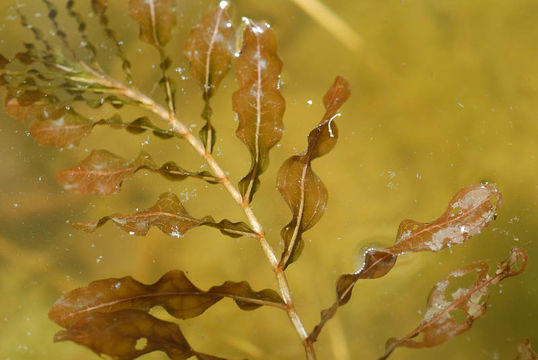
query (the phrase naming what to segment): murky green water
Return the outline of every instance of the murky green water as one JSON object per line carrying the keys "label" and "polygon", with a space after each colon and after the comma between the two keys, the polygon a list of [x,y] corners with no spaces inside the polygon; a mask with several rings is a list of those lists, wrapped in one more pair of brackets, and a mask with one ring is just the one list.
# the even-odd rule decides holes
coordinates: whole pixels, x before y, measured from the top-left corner
{"label": "murky green water", "polygon": [[[399,222],[406,217],[426,222],[437,217],[458,188],[483,181],[496,182],[505,199],[497,220],[482,234],[463,245],[437,254],[416,254],[403,259],[386,278],[358,283],[352,299],[326,328],[316,347],[320,359],[373,359],[382,354],[386,338],[405,335],[419,323],[430,287],[453,269],[477,259],[487,259],[494,267],[514,245],[526,248],[530,258],[527,273],[508,280],[492,290],[487,315],[475,323],[471,331],[439,347],[423,350],[397,349],[392,359],[514,359],[518,342],[527,336],[538,348],[538,221],[538,69],[538,2],[531,0],[501,1],[427,1],[325,0],[325,4],[361,38],[355,50],[343,44],[350,38],[337,38],[289,0],[236,0],[233,5],[234,18],[245,16],[270,21],[279,39],[279,53],[284,62],[282,91],[287,100],[284,140],[271,152],[271,167],[262,177],[262,188],[253,203],[273,245],[280,252],[279,229],[290,220],[290,213],[273,185],[277,168],[290,154],[304,150],[307,133],[323,115],[321,98],[336,74],[347,77],[354,91],[339,120],[341,138],[336,149],[313,164],[330,191],[329,208],[320,223],[303,237],[308,241],[302,258],[287,271],[298,310],[309,329],[318,321],[320,309],[332,304],[335,278],[357,268],[360,249],[370,244],[392,244]],[[109,224],[92,235],[75,231],[67,221],[91,220],[113,212],[127,213],[151,206],[162,191],[175,191],[193,215],[243,220],[242,214],[223,189],[190,180],[173,184],[154,175],[141,173],[124,184],[121,194],[108,197],[82,196],[64,193],[54,180],[55,171],[76,163],[93,148],[104,148],[130,159],[143,149],[151,153],[158,164],[172,159],[187,168],[196,169],[202,164],[185,142],[164,141],[143,135],[133,136],[119,130],[97,128],[76,150],[59,151],[38,146],[25,132],[25,127],[1,113],[0,131],[0,187],[0,359],[95,359],[89,351],[69,343],[52,345],[52,336],[59,328],[46,318],[49,306],[65,291],[99,278],[130,275],[144,282],[153,282],[166,271],[177,268],[188,271],[191,280],[204,289],[227,280],[248,280],[255,289],[275,286],[272,274],[257,243],[251,239],[229,239],[210,229],[197,229],[177,240],[152,230],[147,238],[131,237]],[[232,358],[300,359],[304,353],[285,315],[272,308],[240,313],[231,301],[223,301],[198,318],[179,323],[194,348]],[[218,130],[217,159],[236,182],[248,171],[248,152],[234,135],[236,125],[230,99],[237,86],[231,73],[214,99],[215,121]],[[125,13],[127,1],[110,1],[112,23],[125,40],[139,88],[157,97],[158,55],[150,46],[137,41],[137,26]],[[30,41],[31,33],[20,28],[13,8],[15,0],[0,2],[0,53],[11,54],[22,49],[22,41]],[[213,2],[181,0],[179,26],[168,49],[178,69],[187,66],[180,53],[188,30]],[[202,102],[198,86],[177,73],[178,105],[181,119],[197,131]],[[101,60],[117,75],[120,64],[100,36],[97,19],[88,19],[92,34],[103,47]],[[20,1],[33,24],[50,29],[41,1]],[[134,119],[141,111],[123,108],[122,117]],[[85,15],[90,10],[86,0],[76,7]],[[104,107],[100,115],[112,115],[115,109]],[[143,359],[161,359],[164,355],[156,353]]]}

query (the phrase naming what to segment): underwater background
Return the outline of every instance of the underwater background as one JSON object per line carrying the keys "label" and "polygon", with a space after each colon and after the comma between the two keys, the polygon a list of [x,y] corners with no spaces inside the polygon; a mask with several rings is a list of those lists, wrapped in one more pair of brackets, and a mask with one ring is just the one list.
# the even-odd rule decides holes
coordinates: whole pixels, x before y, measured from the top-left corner
{"label": "underwater background", "polygon": [[[427,222],[439,217],[454,194],[464,186],[485,181],[496,183],[504,197],[497,219],[485,231],[464,244],[438,253],[420,253],[401,257],[393,271],[381,279],[358,282],[351,300],[326,327],[315,346],[320,359],[374,359],[382,355],[387,338],[404,336],[420,323],[430,288],[452,270],[476,260],[486,259],[493,269],[517,245],[529,252],[527,272],[491,288],[488,311],[468,332],[432,349],[397,349],[390,359],[515,359],[519,342],[526,337],[538,348],[538,25],[538,3],[534,0],[386,0],[324,0],[325,8],[315,8],[316,0],[232,0],[231,13],[237,25],[243,16],[268,21],[277,35],[280,56],[284,63],[281,91],[286,100],[285,133],[279,145],[270,152],[271,163],[253,205],[277,254],[282,250],[280,230],[292,216],[275,187],[275,174],[285,158],[304,150],[308,133],[325,113],[321,99],[337,74],[348,78],[353,93],[337,120],[341,136],[335,150],[312,164],[329,190],[329,206],[321,221],[302,237],[307,241],[302,257],[287,270],[298,312],[309,330],[319,321],[319,311],[334,302],[334,285],[338,275],[359,269],[362,248],[392,245],[400,221],[407,218]],[[203,163],[186,142],[161,139],[98,126],[76,149],[57,150],[36,145],[24,127],[1,111],[0,120],[0,360],[98,358],[88,350],[72,343],[52,344],[52,336],[60,328],[46,317],[51,304],[64,292],[97,279],[130,275],[145,283],[152,283],[168,270],[183,269],[197,286],[204,289],[227,280],[248,281],[255,289],[276,288],[273,275],[257,242],[249,238],[230,239],[211,229],[197,228],[178,240],[152,229],[147,237],[132,237],[110,224],[91,234],[76,231],[69,222],[93,220],[110,213],[128,213],[150,207],[161,192],[172,191],[182,198],[192,215],[244,220],[242,213],[222,187],[204,184],[194,179],[176,183],[142,171],[124,184],[121,193],[106,197],[65,193],[55,181],[55,172],[79,162],[92,149],[107,149],[126,158],[134,158],[141,149],[150,152],[158,164],[171,160],[188,169],[198,169]],[[228,358],[303,359],[303,350],[286,315],[268,307],[249,312],[239,311],[232,301],[224,300],[197,318],[178,322],[194,348]],[[187,33],[217,1],[178,0],[178,24],[166,52],[174,59],[172,76],[178,85],[177,106],[180,119],[199,132],[203,103],[198,84],[188,78],[187,62],[182,53]],[[231,94],[238,88],[232,72],[226,77],[212,101],[217,132],[216,157],[235,183],[249,170],[249,153],[234,133],[238,123],[231,108]],[[132,63],[136,87],[160,100],[158,54],[150,45],[138,41],[138,26],[127,14],[127,1],[109,1],[111,26],[119,32]],[[21,27],[14,8],[18,3],[32,24],[51,32],[45,5],[40,0],[4,0],[0,2],[0,54],[11,55],[23,49],[23,42],[32,41],[31,32]],[[107,70],[121,78],[121,62],[103,36],[96,16],[85,19]],[[70,39],[76,42],[76,23],[61,10],[58,20],[67,28]],[[134,119],[144,112],[126,106],[119,111],[124,119]],[[90,14],[90,0],[76,0],[76,9],[83,14]],[[106,105],[94,113],[96,117],[110,116],[118,110]],[[139,359],[165,359],[164,353],[152,353]],[[151,312],[170,320],[161,309]],[[54,1],[62,9],[64,1]]]}

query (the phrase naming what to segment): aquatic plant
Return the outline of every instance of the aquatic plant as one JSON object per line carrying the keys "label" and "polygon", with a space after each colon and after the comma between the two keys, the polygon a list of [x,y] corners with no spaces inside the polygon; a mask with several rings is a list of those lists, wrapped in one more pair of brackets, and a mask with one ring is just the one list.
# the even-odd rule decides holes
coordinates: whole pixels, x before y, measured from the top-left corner
{"label": "aquatic plant", "polygon": [[[189,34],[184,53],[190,64],[189,77],[199,84],[204,104],[201,115],[205,122],[197,137],[177,115],[175,81],[170,72],[171,60],[166,50],[176,19],[174,0],[129,0],[129,14],[139,26],[139,39],[155,47],[160,60],[162,99],[154,99],[137,88],[131,70],[133,66],[109,20],[107,0],[91,0],[93,14],[98,17],[106,36],[114,45],[124,73],[124,80],[119,80],[108,75],[98,61],[97,49],[87,34],[84,16],[77,12],[74,0],[66,1],[66,12],[76,23],[81,42],[80,49],[71,47],[66,33],[57,20],[59,10],[50,0],[44,0],[55,35],[64,45],[63,50],[50,43],[42,31],[30,23],[22,11],[18,9],[22,25],[32,32],[36,42],[24,44],[25,50],[10,57],[0,56],[0,84],[6,88],[5,111],[20,121],[29,122],[29,132],[38,144],[60,148],[74,148],[98,126],[124,129],[133,134],[148,132],[161,139],[172,141],[186,141],[207,164],[210,170],[198,171],[186,170],[172,160],[158,166],[145,151],[130,161],[103,149],[95,149],[82,161],[57,173],[58,183],[67,191],[82,194],[108,195],[120,192],[123,182],[141,171],[156,173],[172,181],[194,178],[216,186],[223,186],[244,213],[246,221],[217,220],[212,216],[197,217],[190,214],[175,194],[164,192],[152,207],[126,215],[116,214],[105,215],[97,220],[73,224],[75,228],[92,233],[109,221],[128,234],[145,236],[152,226],[173,237],[180,237],[194,227],[209,226],[230,237],[248,237],[259,243],[276,280],[276,289],[254,290],[250,283],[230,281],[202,290],[187,278],[186,269],[169,271],[153,284],[144,284],[131,277],[101,279],[65,294],[50,308],[49,317],[64,329],[56,334],[54,341],[73,341],[116,359],[132,359],[153,351],[163,351],[172,359],[216,359],[220,358],[193,349],[176,323],[159,319],[149,311],[159,305],[178,320],[197,317],[224,298],[232,299],[240,310],[251,311],[266,305],[287,314],[308,359],[316,358],[314,346],[326,323],[351,299],[353,290],[359,280],[379,278],[392,271],[400,254],[416,252],[438,252],[463,243],[479,233],[495,219],[502,197],[495,185],[486,183],[467,186],[458,191],[443,214],[428,224],[407,219],[401,223],[393,245],[379,249],[368,249],[364,254],[364,265],[356,271],[341,275],[337,281],[335,303],[321,311],[320,322],[309,331],[302,321],[286,276],[287,268],[300,259],[305,243],[302,236],[322,218],[328,202],[328,190],[312,168],[312,161],[330,152],[338,141],[337,121],[342,117],[340,110],[351,94],[350,84],[338,75],[322,99],[326,113],[308,135],[306,148],[301,154],[291,156],[281,165],[275,183],[292,214],[291,221],[281,229],[283,248],[280,255],[271,246],[252,205],[265,171],[269,165],[269,153],[282,137],[285,101],[280,92],[281,61],[278,56],[275,34],[268,24],[245,19],[236,30],[227,12],[230,3],[220,0]],[[398,347],[422,348],[439,345],[470,329],[473,322],[484,315],[490,286],[524,271],[528,254],[521,248],[514,248],[490,275],[487,262],[479,261],[452,271],[432,288],[422,322],[406,336],[387,340],[385,359]],[[218,126],[213,122],[211,100],[232,66],[239,86],[232,99],[233,109],[238,117],[237,137],[245,144],[251,156],[250,168],[237,185],[232,183],[213,155]],[[98,108],[108,104],[118,110],[113,117],[96,120],[78,110],[77,104]],[[126,105],[146,110],[148,115],[127,122],[120,112]],[[475,281],[448,294],[449,286],[461,278],[474,277]],[[521,359],[533,353],[528,342],[520,346]],[[239,54],[233,54],[237,37],[241,44]]]}

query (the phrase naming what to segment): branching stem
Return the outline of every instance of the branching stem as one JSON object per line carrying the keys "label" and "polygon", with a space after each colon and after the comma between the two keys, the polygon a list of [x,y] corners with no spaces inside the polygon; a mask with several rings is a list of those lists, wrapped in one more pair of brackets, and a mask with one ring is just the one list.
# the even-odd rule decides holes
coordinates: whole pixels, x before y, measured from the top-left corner
{"label": "branching stem", "polygon": [[169,122],[173,130],[180,134],[195,150],[207,163],[215,176],[225,188],[235,201],[243,210],[250,224],[255,232],[266,257],[270,264],[275,275],[280,293],[286,305],[286,311],[288,316],[301,340],[304,347],[307,359],[311,360],[316,359],[316,357],[313,345],[308,339],[308,335],[295,308],[290,289],[286,276],[271,245],[267,241],[263,228],[261,224],[255,215],[249,202],[244,200],[240,192],[230,181],[220,166],[210,152],[208,152],[202,142],[194,136],[187,126],[180,121],[177,116],[157,103],[151,98],[139,91],[127,86],[120,82],[104,74],[86,66],[86,70],[95,77],[91,79],[81,78],[72,78],[72,80],[87,83],[97,83],[105,87],[116,89],[120,95],[140,103],[145,107],[161,118]]}

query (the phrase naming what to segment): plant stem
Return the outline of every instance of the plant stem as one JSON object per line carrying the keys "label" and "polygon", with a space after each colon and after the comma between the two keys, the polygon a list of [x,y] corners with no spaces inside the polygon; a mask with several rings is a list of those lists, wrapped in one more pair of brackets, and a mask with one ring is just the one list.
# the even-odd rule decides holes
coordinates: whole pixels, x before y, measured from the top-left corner
{"label": "plant stem", "polygon": [[199,155],[204,158],[218,180],[225,188],[235,201],[243,210],[249,222],[256,234],[263,251],[271,266],[276,278],[280,293],[286,305],[286,311],[288,316],[301,340],[304,347],[307,359],[312,360],[316,359],[315,351],[312,343],[307,340],[308,334],[304,327],[300,318],[296,311],[287,279],[283,269],[280,265],[274,251],[268,242],[261,224],[255,215],[249,202],[242,196],[238,190],[230,181],[220,166],[212,155],[199,139],[197,139],[187,127],[172,113],[158,104],[151,98],[137,90],[126,86],[120,82],[87,66],[87,71],[93,75],[95,79],[78,78],[72,77],[71,80],[87,83],[97,83],[103,86],[116,89],[122,96],[136,101],[142,104],[148,109],[163,119],[169,122],[173,129],[192,146]]}

